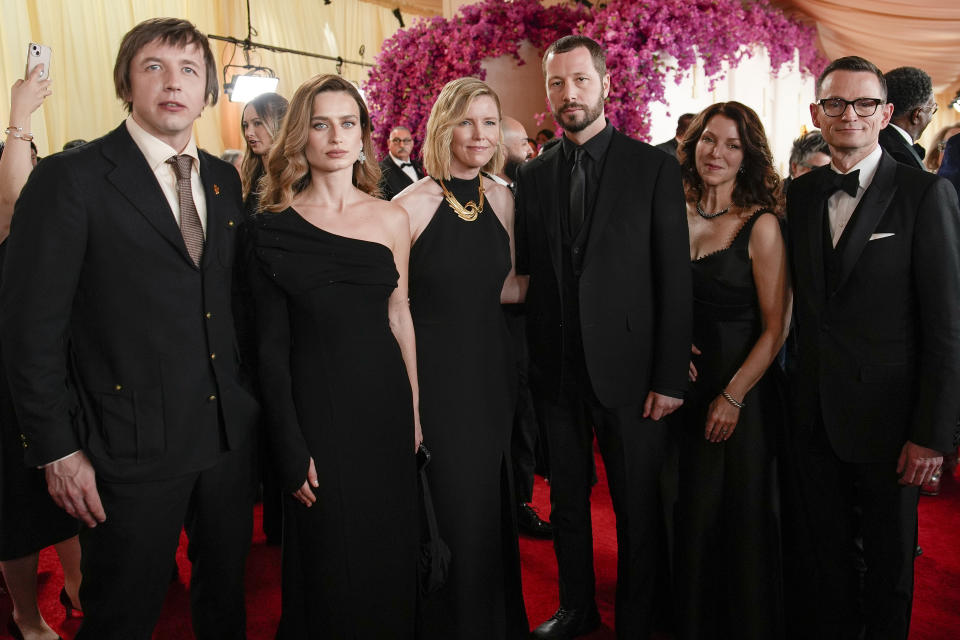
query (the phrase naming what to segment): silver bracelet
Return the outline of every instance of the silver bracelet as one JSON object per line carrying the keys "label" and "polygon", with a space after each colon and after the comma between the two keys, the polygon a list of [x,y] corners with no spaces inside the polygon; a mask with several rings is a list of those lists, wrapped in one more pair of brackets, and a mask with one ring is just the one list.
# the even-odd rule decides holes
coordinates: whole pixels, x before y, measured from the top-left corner
{"label": "silver bracelet", "polygon": [[746,405],[734,399],[726,390],[722,390],[721,394],[728,402],[738,409],[743,409]]}
{"label": "silver bracelet", "polygon": [[8,126],[4,131],[5,135],[13,136],[15,138],[23,140],[28,142],[34,139],[33,133],[29,133],[23,134],[23,127],[18,127]]}

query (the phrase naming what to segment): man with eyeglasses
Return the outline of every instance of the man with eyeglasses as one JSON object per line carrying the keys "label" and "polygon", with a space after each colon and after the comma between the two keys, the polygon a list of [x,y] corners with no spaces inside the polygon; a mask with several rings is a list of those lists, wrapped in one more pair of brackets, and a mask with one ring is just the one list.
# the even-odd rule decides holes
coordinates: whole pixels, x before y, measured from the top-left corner
{"label": "man with eyeglasses", "polygon": [[[810,105],[812,120],[830,147],[831,163],[795,179],[787,197],[796,325],[799,343],[792,434],[805,522],[803,563],[809,584],[794,585],[802,594],[791,630],[798,638],[907,639],[912,601],[918,490],[942,465],[942,452],[951,448],[953,429],[960,411],[960,280],[960,206],[948,181],[898,163],[877,144],[892,114],[884,76],[874,64],[855,56],[831,62],[816,81],[817,101]],[[862,507],[862,536],[867,570],[861,586],[851,550],[856,529],[852,521],[854,504]]]}
{"label": "man with eyeglasses", "polygon": [[933,93],[931,77],[921,69],[910,67],[899,67],[888,72],[884,75],[887,85],[887,102],[893,104],[893,112],[889,125],[880,132],[879,142],[881,147],[889,153],[899,162],[918,169],[925,170],[923,163],[925,149],[920,145],[915,143],[931,121],[938,108]]}
{"label": "man with eyeglasses", "polygon": [[382,175],[380,185],[381,197],[386,200],[390,200],[401,191],[424,176],[421,165],[411,157],[414,144],[410,130],[404,126],[397,126],[391,130],[388,140],[388,155],[380,163]]}

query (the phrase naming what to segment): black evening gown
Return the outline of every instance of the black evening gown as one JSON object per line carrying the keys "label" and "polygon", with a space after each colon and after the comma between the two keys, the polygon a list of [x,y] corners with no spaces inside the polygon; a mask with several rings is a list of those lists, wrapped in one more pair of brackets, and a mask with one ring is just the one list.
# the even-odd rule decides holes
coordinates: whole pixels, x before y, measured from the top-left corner
{"label": "black evening gown", "polygon": [[[282,613],[277,638],[301,640],[305,638],[403,640],[414,638],[418,520],[411,389],[400,349],[388,323],[388,300],[399,279],[391,250],[382,244],[335,235],[313,226],[291,208],[279,213],[258,215],[252,277],[259,341],[260,378],[269,434],[283,488]],[[318,475],[317,501],[308,509],[289,495],[305,481],[311,455]]]}
{"label": "black evening gown", "polygon": [[683,429],[681,438],[677,554],[680,640],[738,639],[775,640],[782,637],[782,588],[776,470],[776,448],[783,414],[778,366],[773,365],[747,395],[734,433],[726,442],[712,443],[704,438],[707,410],[745,360],[761,332],[761,321],[748,246],[753,223],[767,211],[760,209],[744,223],[729,248],[705,256],[692,262],[694,302],[694,343],[703,354],[692,358],[699,374],[683,405]]}
{"label": "black evening gown", "polygon": [[[44,470],[26,467],[23,460],[24,447],[8,384],[5,368],[0,354],[0,533],[0,560],[14,560],[35,553],[48,546],[65,540],[79,533],[79,523],[54,503],[47,490]],[[6,243],[0,245],[0,270],[5,257]]]}
{"label": "black evening gown", "polygon": [[[500,305],[500,291],[512,264],[508,236],[488,201],[476,221],[462,221],[444,200],[410,251],[410,299],[417,340],[420,413],[425,443],[434,456],[427,470],[441,535],[452,551],[451,567],[445,588],[423,601],[419,638],[442,640],[494,640],[529,636],[522,596],[514,498],[510,486],[510,443],[516,384],[516,375],[509,334]],[[461,203],[477,201],[479,180],[452,179],[444,182]]]}

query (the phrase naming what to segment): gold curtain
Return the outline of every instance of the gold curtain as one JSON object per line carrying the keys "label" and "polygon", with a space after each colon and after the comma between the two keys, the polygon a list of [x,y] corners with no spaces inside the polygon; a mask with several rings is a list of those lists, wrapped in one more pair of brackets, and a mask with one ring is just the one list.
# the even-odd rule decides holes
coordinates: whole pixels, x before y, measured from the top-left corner
{"label": "gold curtain", "polygon": [[[66,141],[77,138],[92,140],[115,128],[126,115],[115,94],[112,76],[115,58],[123,35],[138,22],[151,17],[178,16],[192,21],[204,33],[245,39],[247,32],[246,0],[191,1],[187,0],[0,0],[0,96],[0,120],[5,127],[9,114],[9,89],[17,78],[23,78],[28,41],[38,42],[52,47],[51,73],[53,94],[33,116],[32,126],[40,156],[58,151]],[[252,41],[360,61],[359,47],[365,46],[364,60],[371,63],[384,41],[400,27],[389,9],[356,0],[334,0],[327,6],[320,0],[250,0],[251,22],[257,32]],[[225,148],[243,148],[239,128],[242,105],[231,103],[223,92],[222,65],[246,63],[241,50],[226,42],[210,41],[217,61],[221,91],[219,105],[205,110],[195,127],[198,145],[217,155]],[[291,54],[256,50],[251,53],[251,63],[272,68],[280,79],[278,92],[289,98],[302,82],[317,73],[336,73],[335,62]],[[341,74],[348,79],[361,82],[367,78],[367,68],[344,63]]]}

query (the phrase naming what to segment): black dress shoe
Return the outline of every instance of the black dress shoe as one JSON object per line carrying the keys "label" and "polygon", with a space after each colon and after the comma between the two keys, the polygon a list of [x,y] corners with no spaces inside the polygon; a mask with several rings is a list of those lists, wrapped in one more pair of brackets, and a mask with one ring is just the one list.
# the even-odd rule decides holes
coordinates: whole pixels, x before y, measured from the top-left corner
{"label": "black dress shoe", "polygon": [[600,627],[600,617],[595,604],[591,603],[588,607],[573,609],[568,609],[561,606],[552,617],[540,625],[532,632],[531,637],[538,640],[566,640],[587,634]]}
{"label": "black dress shoe", "polygon": [[520,533],[537,538],[548,539],[552,537],[552,527],[550,523],[540,518],[534,508],[526,503],[521,503],[518,510],[518,528]]}

